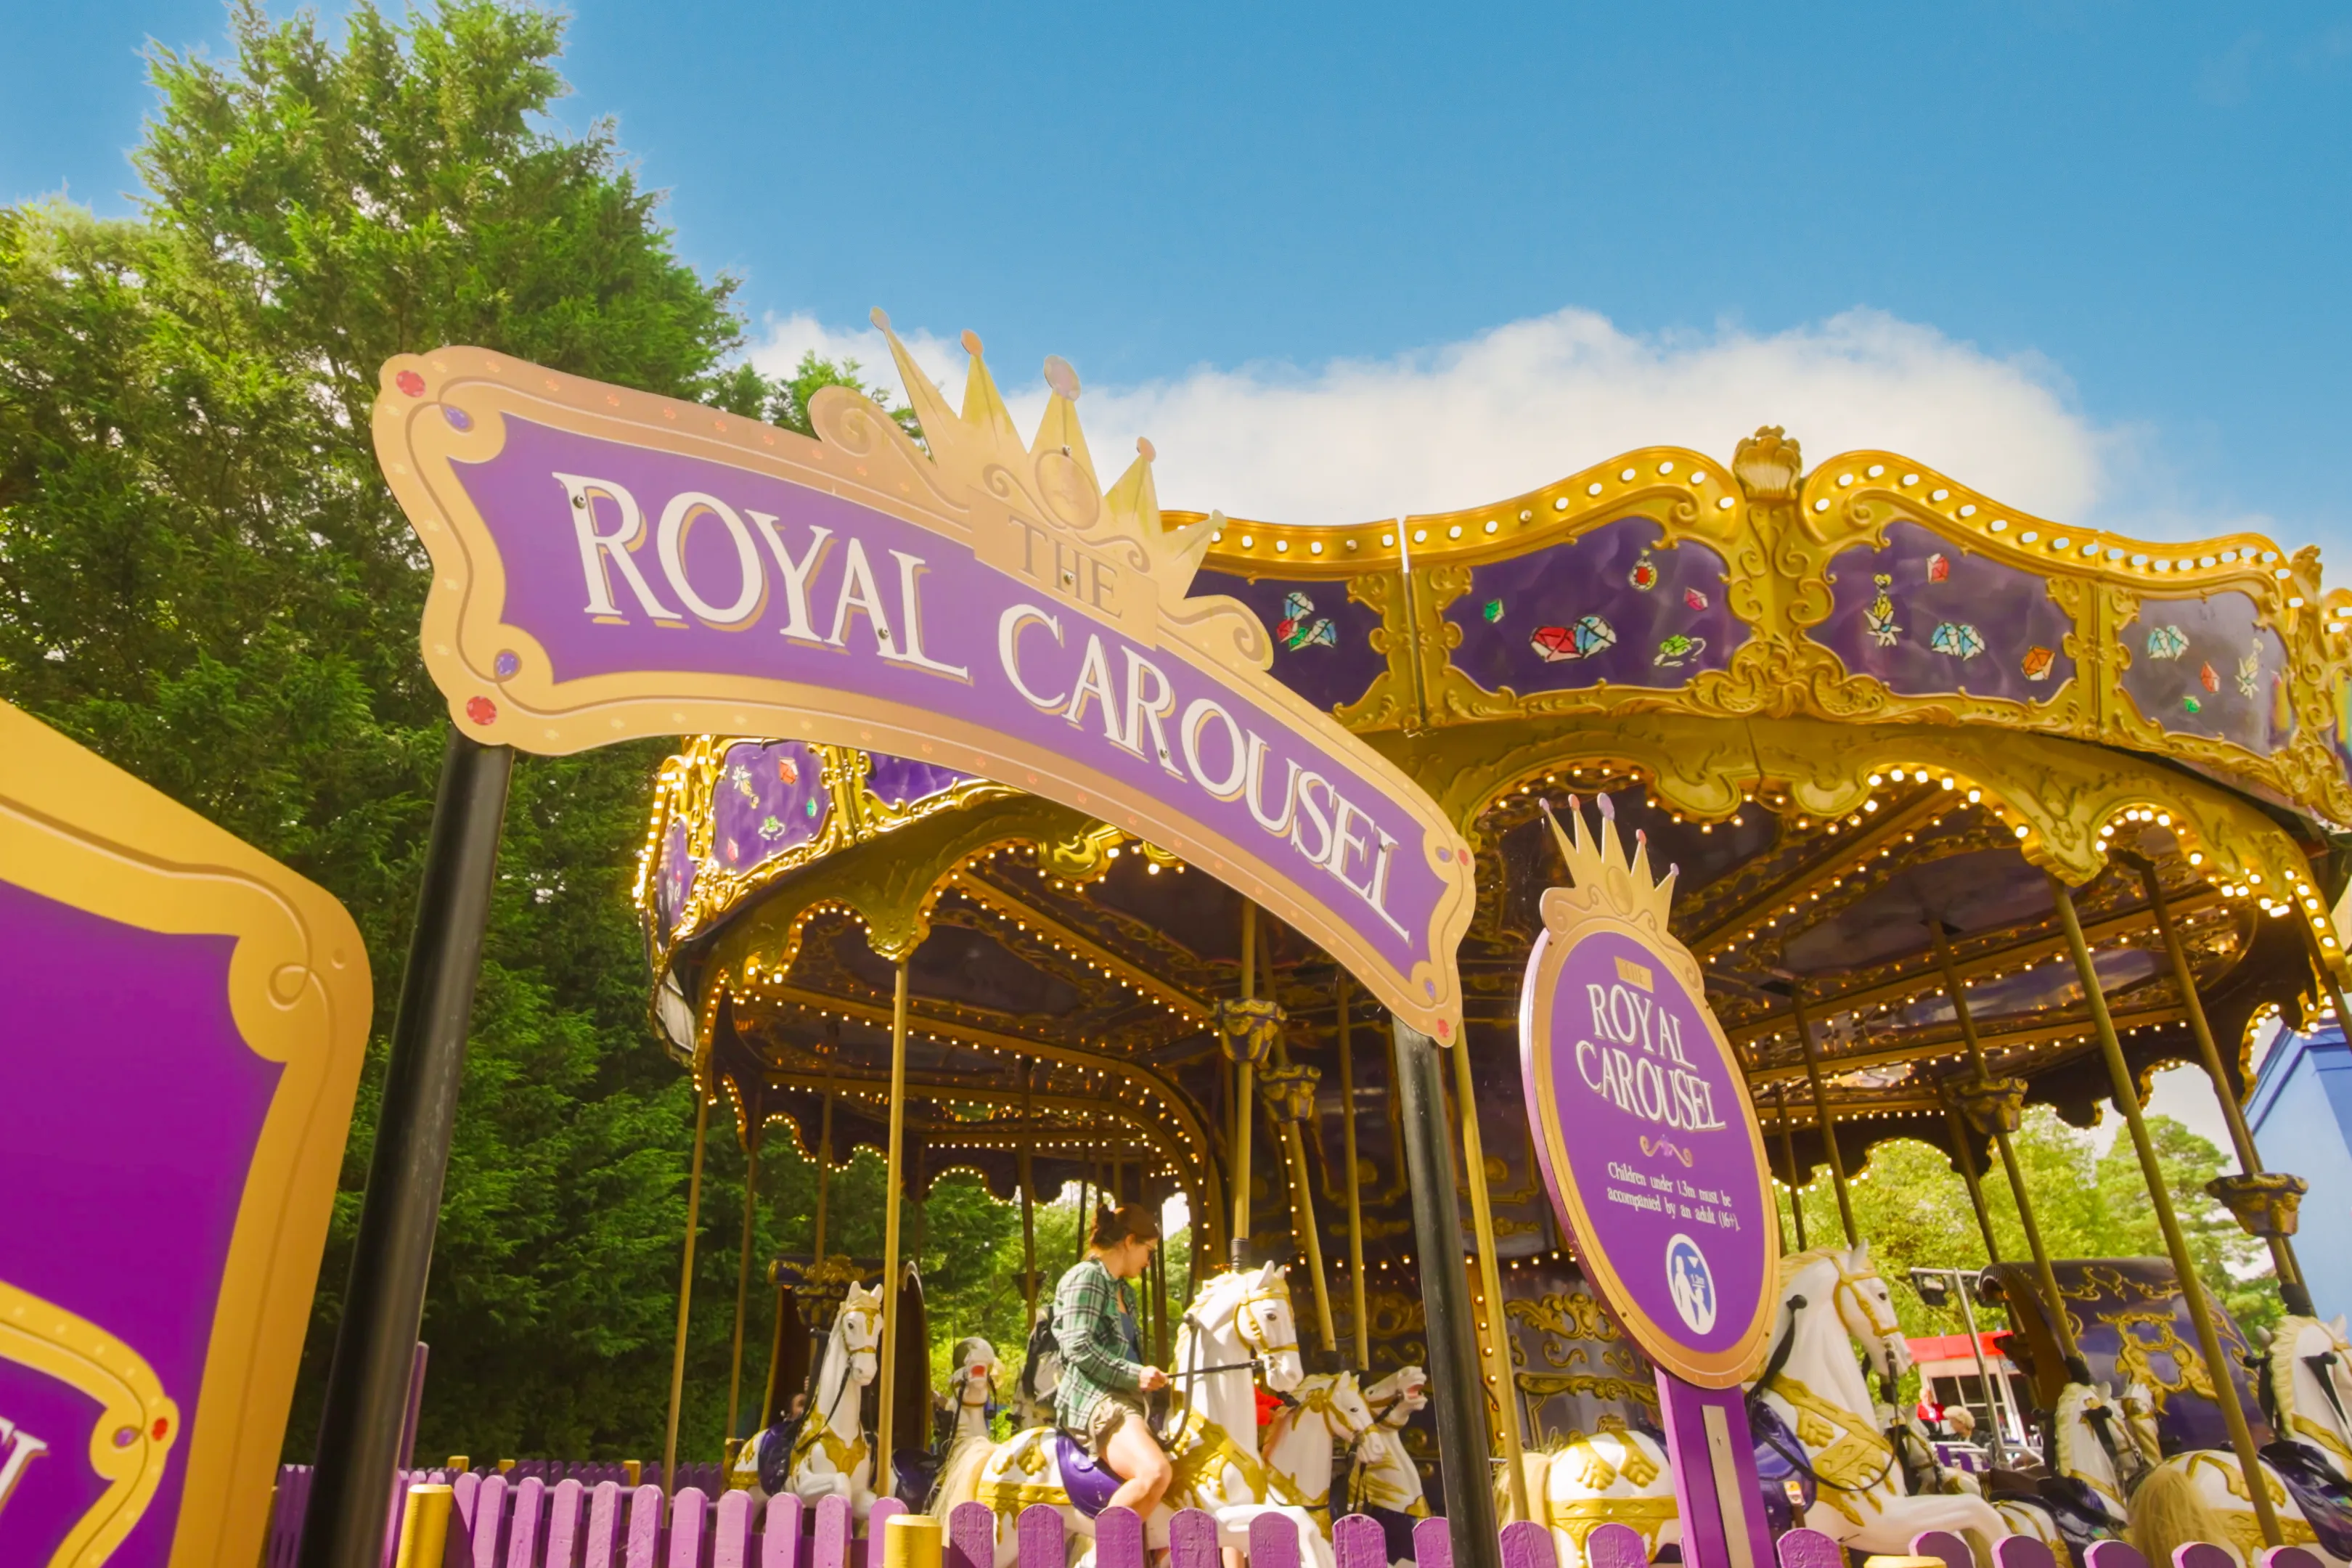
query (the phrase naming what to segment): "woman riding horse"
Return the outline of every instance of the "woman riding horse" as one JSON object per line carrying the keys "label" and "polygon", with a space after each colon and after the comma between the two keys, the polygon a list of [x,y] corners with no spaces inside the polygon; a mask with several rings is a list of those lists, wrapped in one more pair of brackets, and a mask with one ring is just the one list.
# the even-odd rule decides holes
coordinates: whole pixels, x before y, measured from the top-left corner
{"label": "woman riding horse", "polygon": [[1173,1479],[1173,1467],[1150,1427],[1142,1394],[1169,1386],[1166,1372],[1142,1363],[1135,1302],[1127,1282],[1140,1275],[1160,1241],[1156,1216],[1141,1205],[1100,1209],[1093,1222],[1087,1256],[1060,1280],[1055,1300],[1054,1332],[1064,1363],[1055,1397],[1058,1423],[1123,1482],[1108,1501],[1147,1516],[1159,1503]]}

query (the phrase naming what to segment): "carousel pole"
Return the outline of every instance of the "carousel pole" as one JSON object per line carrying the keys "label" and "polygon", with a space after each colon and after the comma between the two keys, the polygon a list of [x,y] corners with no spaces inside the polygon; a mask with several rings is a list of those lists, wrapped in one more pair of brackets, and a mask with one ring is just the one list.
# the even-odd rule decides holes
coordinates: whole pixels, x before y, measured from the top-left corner
{"label": "carousel pole", "polygon": [[1806,1228],[1801,1202],[1801,1189],[1784,1084],[1775,1083],[1776,1115],[1782,1142],[1796,1241],[1796,1251],[1807,1250]]}
{"label": "carousel pole", "polygon": [[[2156,864],[2146,857],[2120,853],[2116,858],[2137,870],[2168,952],[2189,1026],[2224,1117],[2243,1177],[2260,1177],[2264,1169],[2238,1098],[2231,1092],[2179,931],[2173,922]],[[2302,1316],[2313,1316],[2313,1304],[2290,1238],[2283,1233],[2265,1236],[2286,1311]]]}
{"label": "carousel pole", "polygon": [[1024,1293],[1027,1313],[1024,1327],[1024,1338],[1034,1329],[1039,1291],[1036,1264],[1034,1215],[1034,1133],[1030,1085],[1030,1068],[1024,1065],[1023,1071],[1023,1106],[1024,1139],[1017,1152],[1017,1177],[1020,1187],[1022,1227],[1024,1252]]}
{"label": "carousel pole", "polygon": [[1309,1185],[1309,1173],[1305,1153],[1303,1131],[1296,1121],[1286,1121],[1281,1129],[1294,1195],[1294,1221],[1312,1284],[1318,1319],[1318,1336],[1325,1350],[1337,1352],[1337,1341],[1323,1258]]}
{"label": "carousel pole", "polygon": [[[1231,1155],[1234,1186],[1234,1222],[1229,1241],[1231,1263],[1236,1270],[1246,1265],[1251,1233],[1252,1096],[1255,1073],[1252,1063],[1245,1058],[1234,1062],[1234,1139]],[[1255,998],[1257,909],[1254,900],[1244,898],[1241,944],[1241,1000],[1247,1002]]]}
{"label": "carousel pole", "polygon": [[1494,1394],[1507,1470],[1507,1486],[1514,1520],[1530,1519],[1522,1459],[1521,1407],[1509,1362],[1507,1325],[1495,1242],[1495,1232],[1477,1108],[1466,1037],[1453,1048],[1457,1108],[1462,1122],[1462,1135],[1477,1258],[1487,1316],[1480,1341]]}
{"label": "carousel pole", "polygon": [[897,959],[892,1021],[892,1058],[887,1122],[885,1233],[882,1264],[883,1321],[881,1335],[875,1490],[884,1497],[896,1493],[894,1427],[898,1335],[901,1291],[898,1279],[904,1157],[905,1094],[909,1004],[909,969],[906,956]]}
{"label": "carousel pole", "polygon": [[1989,1263],[1998,1263],[2001,1260],[1973,1150],[1969,1146],[1971,1132],[1958,1110],[1947,1102],[1946,1112],[1955,1152],[1986,1249]]}
{"label": "carousel pole", "polygon": [[687,1352],[691,1295],[709,1104],[698,1080],[693,1082],[697,1112],[689,1182],[688,1205],[682,1260],[661,1487],[666,1497],[676,1494],[675,1472]]}
{"label": "carousel pole", "polygon": [[1849,1247],[1859,1246],[1858,1231],[1853,1217],[1845,1168],[1836,1142],[1817,1050],[1801,998],[1801,983],[1790,979],[1789,993],[1816,1111],[1817,1124],[1833,1180],[1833,1186],[1843,1226]]}
{"label": "carousel pole", "polygon": [[299,1554],[301,1568],[379,1563],[422,1316],[514,753],[505,746],[482,746],[453,730],[448,735],[384,1077],[376,1135],[323,1402],[311,1495]]}
{"label": "carousel pole", "polygon": [[827,1213],[835,1099],[833,1068],[829,1062],[820,1119],[821,1129],[816,1153],[816,1190],[813,1230],[812,1256],[814,1264],[824,1262],[827,1237]]}
{"label": "carousel pole", "polygon": [[1392,1014],[1392,1032],[1398,1068],[1396,1086],[1405,1141],[1406,1172],[1414,1225],[1444,1500],[1455,1568],[1501,1568],[1490,1473],[1485,1403],[1467,1283],[1439,1047],[1430,1037]]}
{"label": "carousel pole", "polygon": [[1356,1121],[1357,1110],[1353,1086],[1350,1004],[1348,975],[1342,970],[1338,980],[1338,1050],[1343,1111],[1341,1119],[1345,1156],[1352,1318],[1357,1365],[1368,1372],[1371,1366],[1366,1284],[1364,1278],[1360,1189]]}
{"label": "carousel pole", "polygon": [[2200,1345],[2264,1542],[2273,1549],[2284,1544],[2279,1523],[2201,1279],[2198,1274],[2163,1179],[2160,1164],[2146,1127],[2137,1087],[2120,1047],[2070,889],[2053,874],[2049,877],[2053,899],[2110,1077],[2115,1104],[2124,1116],[2183,1296],[2198,1332]]}
{"label": "carousel pole", "polygon": [[733,1336],[729,1407],[724,1442],[731,1444],[735,1439],[740,1401],[749,1280],[756,1223],[756,1200],[759,1163],[756,1140],[747,1152],[742,1228]]}
{"label": "carousel pole", "polygon": [[[2045,1305],[2052,1315],[2053,1331],[2065,1358],[2071,1362],[2080,1360],[2069,1314],[2031,1203],[2028,1190],[2008,1129],[1999,1115],[1993,1116],[1990,1129],[2001,1159]],[[1958,977],[1943,922],[1931,919],[1927,924],[1948,999],[1952,1002],[1977,1083],[1990,1083],[1988,1066],[1967,999],[1966,988]]]}

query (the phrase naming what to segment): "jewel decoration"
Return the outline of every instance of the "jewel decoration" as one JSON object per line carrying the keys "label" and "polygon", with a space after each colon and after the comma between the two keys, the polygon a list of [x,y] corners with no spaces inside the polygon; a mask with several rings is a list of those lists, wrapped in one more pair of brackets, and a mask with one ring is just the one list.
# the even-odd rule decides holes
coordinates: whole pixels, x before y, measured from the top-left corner
{"label": "jewel decoration", "polygon": [[1984,651],[1985,643],[1975,626],[1970,624],[1946,622],[1937,624],[1931,634],[1930,646],[1933,651],[1965,660],[1972,658]]}
{"label": "jewel decoration", "polygon": [[804,804],[804,814],[813,820],[819,815],[820,805],[817,798],[812,796]]}
{"label": "jewel decoration", "polygon": [[1695,660],[1706,651],[1706,642],[1702,638],[1694,638],[1683,634],[1672,634],[1661,641],[1653,666],[1663,668],[1679,668],[1687,661]]}
{"label": "jewel decoration", "polygon": [[469,720],[478,725],[487,726],[493,722],[497,716],[496,703],[487,697],[478,695],[469,699],[466,706],[466,711]]}
{"label": "jewel decoration", "polygon": [[1286,595],[1284,603],[1284,617],[1276,626],[1276,634],[1286,648],[1295,651],[1309,646],[1336,647],[1336,632],[1328,618],[1308,619],[1315,608],[1312,600],[1304,593],[1293,592]]}
{"label": "jewel decoration", "polygon": [[2021,668],[2025,679],[2032,682],[2042,682],[2048,680],[2054,660],[2054,652],[2050,648],[2037,646],[2029,649],[2021,661]]}
{"label": "jewel decoration", "polygon": [[778,765],[778,774],[781,781],[787,785],[796,784],[799,778],[799,771],[796,762],[787,755],[779,759]]}
{"label": "jewel decoration", "polygon": [[1530,647],[1547,663],[1583,659],[1607,650],[1616,643],[1616,632],[1610,623],[1598,615],[1582,616],[1570,626],[1539,626],[1530,635]]}
{"label": "jewel decoration", "polygon": [[762,839],[772,841],[782,837],[785,830],[784,826],[778,817],[772,814],[763,818],[758,828],[759,835]]}
{"label": "jewel decoration", "polygon": [[2260,652],[2256,650],[2248,654],[2240,661],[2236,676],[2236,683],[2241,695],[2251,700],[2257,695],[2260,672]]}
{"label": "jewel decoration", "polygon": [[2189,647],[2189,639],[2178,626],[2152,626],[2147,635],[2146,647],[2148,657],[2155,659],[2174,659],[2185,654]]}
{"label": "jewel decoration", "polygon": [[1708,606],[1709,602],[1706,595],[1695,587],[1686,587],[1684,593],[1684,601],[1688,608],[1694,611],[1705,611]]}
{"label": "jewel decoration", "polygon": [[1949,562],[1948,557],[1940,552],[1930,553],[1927,560],[1927,579],[1930,584],[1944,583],[1949,579]]}
{"label": "jewel decoration", "polygon": [[1878,647],[1893,647],[1901,630],[1895,623],[1895,610],[1889,592],[1893,579],[1887,574],[1874,574],[1873,581],[1878,592],[1864,612],[1865,624],[1873,640]]}
{"label": "jewel decoration", "polygon": [[1496,597],[1486,602],[1483,607],[1482,613],[1485,620],[1490,624],[1498,623],[1503,617],[1505,612],[1504,602]]}
{"label": "jewel decoration", "polygon": [[760,797],[748,767],[740,763],[729,767],[727,773],[728,781],[744,799],[757,805]]}
{"label": "jewel decoration", "polygon": [[1638,590],[1646,592],[1655,587],[1659,580],[1659,574],[1648,548],[1643,548],[1629,573],[1628,580],[1632,586]]}
{"label": "jewel decoration", "polygon": [[2200,682],[2208,693],[2217,693],[2221,686],[2219,677],[2209,661],[2201,665],[2200,672]]}
{"label": "jewel decoration", "polygon": [[738,841],[730,837],[726,842],[727,858],[730,863],[739,862],[741,858],[741,854]]}
{"label": "jewel decoration", "polygon": [[494,660],[494,671],[497,678],[502,680],[511,679],[519,672],[520,666],[520,656],[509,650],[499,652]]}
{"label": "jewel decoration", "polygon": [[2185,695],[2181,700],[2184,712],[2190,715],[2201,713],[2202,704],[2199,699],[2193,695]]}

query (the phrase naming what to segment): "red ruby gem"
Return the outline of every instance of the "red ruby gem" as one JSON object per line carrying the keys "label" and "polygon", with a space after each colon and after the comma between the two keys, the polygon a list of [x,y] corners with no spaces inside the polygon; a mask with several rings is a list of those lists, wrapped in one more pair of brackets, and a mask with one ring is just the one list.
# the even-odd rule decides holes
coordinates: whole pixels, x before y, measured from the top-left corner
{"label": "red ruby gem", "polygon": [[497,716],[497,707],[489,698],[477,695],[469,700],[466,708],[468,718],[478,724],[486,726],[493,722]]}
{"label": "red ruby gem", "polygon": [[169,1429],[168,1418],[157,1417],[152,1427],[152,1436],[158,1441],[163,1440]]}
{"label": "red ruby gem", "polygon": [[423,376],[412,370],[404,370],[395,375],[395,384],[402,393],[412,397],[421,396],[426,388]]}

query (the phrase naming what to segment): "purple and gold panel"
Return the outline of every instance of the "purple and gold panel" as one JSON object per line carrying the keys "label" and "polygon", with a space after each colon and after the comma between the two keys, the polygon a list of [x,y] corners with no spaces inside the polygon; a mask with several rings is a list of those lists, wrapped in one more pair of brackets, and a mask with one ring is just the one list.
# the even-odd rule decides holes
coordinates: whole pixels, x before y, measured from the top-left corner
{"label": "purple and gold panel", "polygon": [[717,869],[738,875],[816,837],[834,808],[820,760],[806,744],[796,741],[738,743],[725,752],[714,787],[711,861]]}
{"label": "purple and gold panel", "polygon": [[1898,521],[1887,526],[1885,548],[1858,547],[1834,556],[1830,572],[1832,613],[1810,637],[1833,652],[1850,672],[1871,675],[1899,695],[1922,697],[1958,693],[2031,703],[2045,701],[2074,676],[2074,664],[2063,648],[2073,620],[2050,596],[2045,580],[2031,572],[1996,563],[1916,524]]}
{"label": "purple and gold panel", "polygon": [[656,874],[656,910],[662,941],[666,943],[674,934],[688,906],[699,868],[690,851],[689,827],[683,815],[673,814],[664,829]]}
{"label": "purple and gold panel", "polygon": [[2294,725],[2284,644],[2274,630],[2260,623],[2254,600],[2240,591],[2222,590],[2194,597],[2144,597],[2120,636],[2128,660],[2120,682],[2145,717],[2169,733],[2191,734],[2229,742],[2266,756],[2286,744]]}
{"label": "purple and gold panel", "polygon": [[1349,596],[1347,578],[1300,580],[1246,578],[1204,568],[1192,578],[1192,595],[1227,595],[1246,604],[1266,627],[1274,647],[1272,675],[1317,708],[1328,711],[1359,700],[1388,668],[1387,656],[1372,648],[1370,635],[1382,625],[1379,613]]}
{"label": "purple and gold panel", "polygon": [[1522,694],[1612,685],[1678,688],[1701,671],[1723,668],[1748,631],[1725,605],[1726,562],[1713,549],[1697,542],[1665,543],[1657,522],[1639,517],[1620,519],[1539,552],[1474,567],[1470,591],[1444,612],[1463,635],[1450,662],[1486,689],[1510,689]]}
{"label": "purple and gold panel", "polygon": [[903,810],[971,782],[972,775],[918,760],[883,753],[869,753],[866,783],[868,790],[876,798],[895,810]]}

